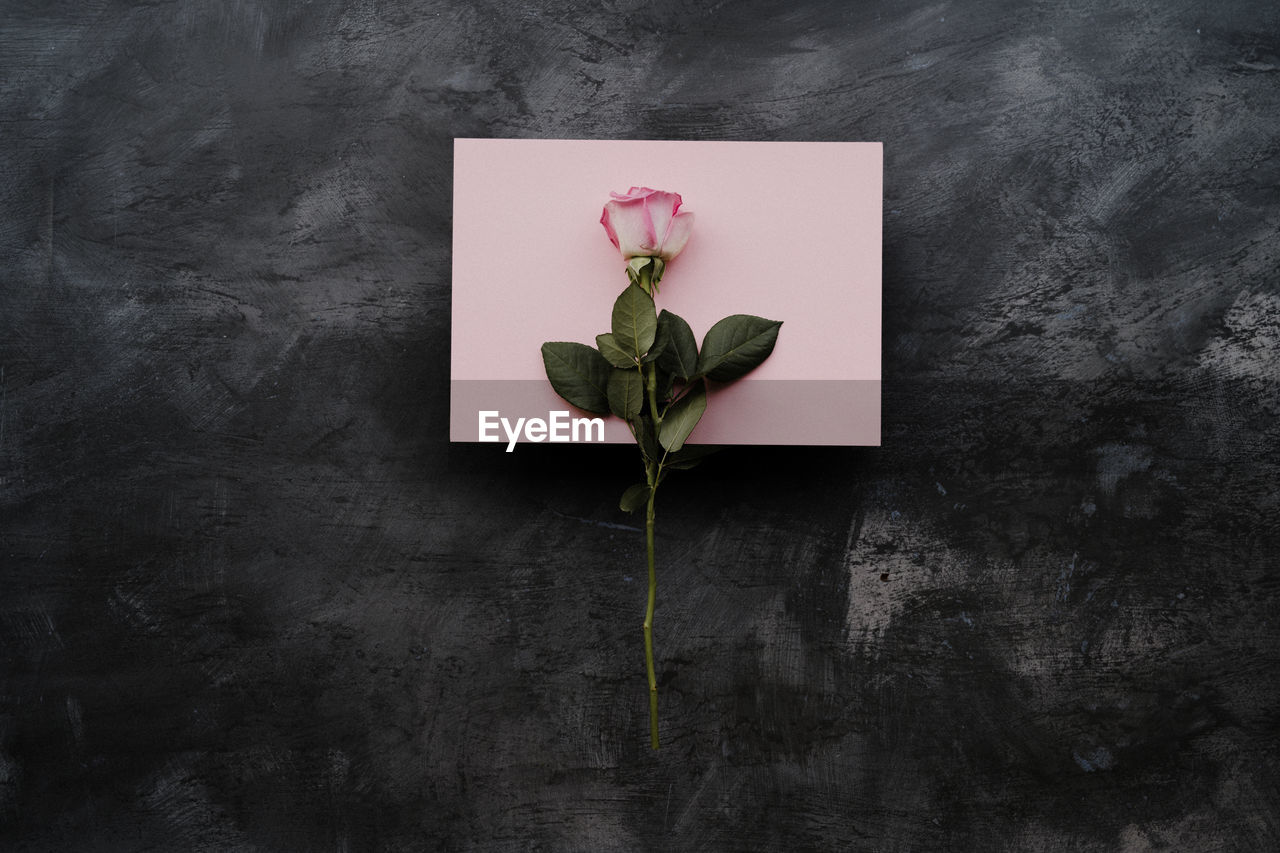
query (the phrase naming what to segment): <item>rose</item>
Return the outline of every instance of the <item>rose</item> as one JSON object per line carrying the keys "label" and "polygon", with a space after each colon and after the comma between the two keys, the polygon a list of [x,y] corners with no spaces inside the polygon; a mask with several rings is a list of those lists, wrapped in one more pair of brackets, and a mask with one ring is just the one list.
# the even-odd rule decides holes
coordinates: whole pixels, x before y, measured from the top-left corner
{"label": "rose", "polygon": [[668,262],[683,250],[690,236],[693,220],[692,212],[679,212],[682,202],[680,194],[632,186],[626,194],[611,193],[612,199],[604,205],[601,222],[613,244],[627,260],[638,257],[652,257]]}
{"label": "rose", "polygon": [[614,302],[610,317],[610,331],[596,336],[596,347],[568,340],[542,343],[542,361],[553,390],[570,404],[587,412],[616,415],[625,420],[639,447],[646,479],[629,487],[621,496],[619,508],[630,513],[645,507],[648,592],[643,632],[649,699],[650,741],[655,750],[659,745],[658,692],[652,632],[657,596],[655,553],[655,495],[669,470],[689,468],[714,448],[687,446],[686,442],[707,409],[707,379],[718,383],[736,380],[763,362],[772,352],[781,322],[744,314],[731,315],[712,325],[700,347],[687,321],[665,309],[658,315],[653,297],[667,262],[683,251],[691,232],[693,214],[681,211],[681,195],[634,186],[625,194],[612,193],[600,220],[611,242],[622,253],[630,282]]}

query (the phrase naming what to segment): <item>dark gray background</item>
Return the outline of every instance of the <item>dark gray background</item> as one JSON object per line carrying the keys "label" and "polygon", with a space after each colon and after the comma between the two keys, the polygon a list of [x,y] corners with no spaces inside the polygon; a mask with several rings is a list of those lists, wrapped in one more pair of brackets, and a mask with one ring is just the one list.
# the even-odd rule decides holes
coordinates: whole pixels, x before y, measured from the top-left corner
{"label": "dark gray background", "polygon": [[[1278,557],[1280,15],[1274,2],[568,2],[9,2],[0,17],[0,206],[0,847],[27,851],[722,850],[1263,850],[1280,845]],[[630,448],[451,446],[446,439],[450,286],[451,139],[456,136],[884,141],[884,447],[734,450],[669,483],[658,509],[663,750],[648,750],[641,638],[643,537],[615,503],[636,466]],[[571,262],[549,246],[523,287]]]}

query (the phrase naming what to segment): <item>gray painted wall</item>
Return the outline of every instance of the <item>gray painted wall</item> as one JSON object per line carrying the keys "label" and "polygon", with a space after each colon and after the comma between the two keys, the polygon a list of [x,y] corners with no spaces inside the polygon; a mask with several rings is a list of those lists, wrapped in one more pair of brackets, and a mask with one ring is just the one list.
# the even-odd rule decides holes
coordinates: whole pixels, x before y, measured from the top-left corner
{"label": "gray painted wall", "polygon": [[[9,2],[0,18],[0,846],[18,851],[817,850],[1259,850],[1280,847],[1278,727],[1280,244],[1280,9],[1272,2],[596,2]],[[446,442],[450,283],[451,138],[461,136],[884,141],[884,447],[729,451],[665,488],[659,518],[659,648],[664,749],[648,750],[640,636],[644,539],[615,505],[636,464],[626,448],[451,446]]]}

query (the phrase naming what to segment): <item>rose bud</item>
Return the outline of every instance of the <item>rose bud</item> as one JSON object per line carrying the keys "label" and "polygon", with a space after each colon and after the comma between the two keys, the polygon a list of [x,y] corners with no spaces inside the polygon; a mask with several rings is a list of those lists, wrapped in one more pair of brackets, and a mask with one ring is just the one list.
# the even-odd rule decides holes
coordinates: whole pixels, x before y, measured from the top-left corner
{"label": "rose bud", "polygon": [[690,236],[693,220],[692,212],[679,212],[682,202],[680,194],[633,186],[626,194],[611,193],[612,199],[604,205],[601,221],[611,241],[626,260],[638,257],[650,257],[669,262],[683,250]]}

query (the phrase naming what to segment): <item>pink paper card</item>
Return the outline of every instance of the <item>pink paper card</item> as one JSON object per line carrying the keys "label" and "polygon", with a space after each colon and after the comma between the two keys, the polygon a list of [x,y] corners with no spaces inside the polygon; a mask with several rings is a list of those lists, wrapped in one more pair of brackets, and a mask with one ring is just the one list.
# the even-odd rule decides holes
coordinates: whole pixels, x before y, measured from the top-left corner
{"label": "pink paper card", "polygon": [[655,303],[687,319],[699,343],[713,323],[730,314],[752,314],[783,322],[772,356],[747,376],[726,385],[711,384],[707,411],[688,441],[693,444],[880,445],[882,147],[880,143],[455,139],[450,439],[463,442],[508,441],[508,426],[533,419],[558,423],[557,439],[632,443],[625,421],[609,416],[600,431],[554,392],[546,377],[539,347],[546,341],[577,341],[594,346],[595,335],[608,331],[612,304],[628,283],[624,262],[599,222],[610,192],[640,186],[679,193],[696,218],[687,248],[667,266]]}

